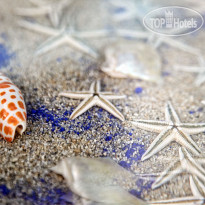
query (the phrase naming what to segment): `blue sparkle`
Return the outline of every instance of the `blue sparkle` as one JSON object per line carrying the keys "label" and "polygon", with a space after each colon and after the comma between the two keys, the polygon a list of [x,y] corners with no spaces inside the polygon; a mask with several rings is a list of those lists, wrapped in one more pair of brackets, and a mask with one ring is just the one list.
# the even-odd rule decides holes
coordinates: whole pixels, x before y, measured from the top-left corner
{"label": "blue sparkle", "polygon": [[110,135],[111,136],[107,136],[105,139],[105,141],[109,141],[112,140],[112,136]]}
{"label": "blue sparkle", "polygon": [[123,7],[119,7],[115,9],[114,8],[114,13],[123,13],[127,11],[127,9]]}
{"label": "blue sparkle", "polygon": [[125,168],[125,169],[129,169],[131,166],[131,164],[125,161],[120,161],[119,164],[121,166]]}
{"label": "blue sparkle", "polygon": [[203,110],[203,108],[201,107],[197,109],[198,112],[202,112]]}
{"label": "blue sparkle", "polygon": [[0,44],[0,68],[8,66],[11,58],[15,55],[14,54],[10,54],[7,49],[3,44]]}
{"label": "blue sparkle", "polygon": [[61,61],[62,63],[62,58],[59,57],[55,60],[60,63]]}
{"label": "blue sparkle", "polygon": [[190,113],[188,114],[194,114],[196,112],[192,110],[188,112]]}
{"label": "blue sparkle", "polygon": [[167,71],[163,71],[162,74],[163,77],[170,76],[171,74],[171,73]]}
{"label": "blue sparkle", "polygon": [[135,93],[138,94],[142,93],[143,89],[144,88],[138,87],[135,89]]}
{"label": "blue sparkle", "polygon": [[153,180],[146,182],[142,179],[138,179],[136,182],[136,186],[140,189],[138,190],[133,189],[129,191],[131,194],[139,198],[142,198],[142,192],[145,190],[150,190],[152,185],[154,181]]}
{"label": "blue sparkle", "polygon": [[5,196],[8,195],[9,195],[10,191],[10,189],[8,189],[6,185],[2,184],[4,185],[0,185],[0,193]]}

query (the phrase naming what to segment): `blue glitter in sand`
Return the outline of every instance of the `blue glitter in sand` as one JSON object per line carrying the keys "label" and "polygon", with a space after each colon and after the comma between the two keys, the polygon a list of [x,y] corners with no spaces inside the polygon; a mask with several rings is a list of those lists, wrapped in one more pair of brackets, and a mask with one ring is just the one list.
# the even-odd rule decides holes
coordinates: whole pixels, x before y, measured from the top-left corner
{"label": "blue glitter in sand", "polygon": [[10,53],[7,49],[3,44],[0,44],[0,68],[8,66],[11,58],[15,55],[14,54],[10,54]]}
{"label": "blue glitter in sand", "polygon": [[5,196],[9,195],[10,191],[10,189],[8,189],[6,185],[2,184],[4,185],[0,185],[0,193]]}
{"label": "blue glitter in sand", "polygon": [[114,8],[114,13],[123,13],[127,11],[127,9],[123,7],[119,7],[115,9]]}
{"label": "blue glitter in sand", "polygon": [[142,198],[142,192],[145,190],[150,190],[152,185],[154,181],[150,181],[146,182],[142,179],[138,179],[136,182],[136,186],[138,187],[138,190],[133,189],[129,191],[131,194],[139,198]]}
{"label": "blue glitter in sand", "polygon": [[163,77],[170,76],[171,74],[171,73],[167,71],[163,71],[162,74]]}
{"label": "blue glitter in sand", "polygon": [[202,112],[203,110],[203,108],[201,107],[197,109],[198,112]]}
{"label": "blue glitter in sand", "polygon": [[61,61],[62,63],[62,57],[61,59],[60,57],[55,60],[60,63]]}
{"label": "blue glitter in sand", "polygon": [[135,89],[135,93],[138,94],[142,93],[143,89],[144,88],[138,87]]}
{"label": "blue glitter in sand", "polygon": [[190,113],[188,114],[194,114],[196,112],[192,110],[188,112]]}
{"label": "blue glitter in sand", "polygon": [[[65,130],[65,129],[62,125],[63,122],[69,120],[67,115],[62,115],[60,116],[56,114],[54,113],[56,112],[48,110],[45,106],[41,106],[35,109],[33,108],[31,108],[31,104],[28,103],[27,107],[28,113],[28,119],[31,119],[33,121],[38,121],[42,119],[46,121],[46,123],[51,123],[52,127],[52,131],[55,131],[57,127],[58,130],[59,128],[59,132],[64,132]],[[63,114],[69,114],[73,111],[67,111],[67,112]]]}
{"label": "blue glitter in sand", "polygon": [[[92,130],[93,128],[105,126],[101,124],[99,120],[93,119],[93,112],[95,112],[95,117],[97,116],[100,120],[103,116],[107,115],[107,119],[106,126],[110,128],[106,135],[102,137],[102,142],[105,141],[109,142],[107,146],[103,148],[102,153],[102,157],[105,152],[107,157],[116,152],[115,141],[116,140],[123,136],[133,136],[133,130],[126,130],[116,118],[109,113],[100,108],[93,108],[84,113],[84,121],[78,121],[78,119],[72,120],[73,124],[71,123],[68,128],[68,132],[62,125],[67,120],[69,120],[68,117],[73,111],[73,108],[62,112],[60,109],[57,115],[53,110],[49,110],[44,106],[39,103],[39,107],[35,108],[36,109],[32,108],[31,104],[27,106],[28,108],[28,116],[32,121],[36,121],[43,120],[52,125],[52,131],[58,129],[61,133],[65,132],[69,133],[73,132],[78,135],[82,135],[86,130]],[[122,151],[124,149],[127,160],[125,161],[120,161],[119,164],[124,168],[129,170],[134,162],[140,161],[142,156],[145,152],[144,145],[137,143],[134,143],[123,146]],[[138,197],[143,190],[148,188],[141,183],[140,192],[137,193]],[[45,200],[49,201],[53,200],[51,192]],[[89,139],[95,138],[95,136],[90,136]],[[115,131],[113,134],[113,127]],[[32,196],[35,197],[35,195]]]}
{"label": "blue glitter in sand", "polygon": [[[44,179],[42,184],[47,185],[42,188],[40,187],[35,187],[31,189],[33,190],[31,193],[27,192],[28,191],[23,188],[27,186],[27,184],[19,185],[17,184],[14,188],[10,190],[4,185],[0,185],[0,198],[4,195],[14,198],[16,198],[21,199],[25,201],[25,203],[38,204],[69,204],[65,196],[69,195],[70,200],[72,200],[72,193],[68,190],[64,190],[57,188],[50,189],[51,185],[52,184],[47,183]],[[40,182],[42,182],[42,179],[40,179]],[[18,195],[15,194],[18,193]]]}

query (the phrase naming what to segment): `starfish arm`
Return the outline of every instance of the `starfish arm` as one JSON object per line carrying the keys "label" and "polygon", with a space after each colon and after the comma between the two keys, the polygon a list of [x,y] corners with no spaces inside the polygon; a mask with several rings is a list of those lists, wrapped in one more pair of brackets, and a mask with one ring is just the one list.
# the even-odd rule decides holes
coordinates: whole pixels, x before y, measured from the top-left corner
{"label": "starfish arm", "polygon": [[122,37],[126,37],[128,36],[132,38],[142,39],[146,39],[150,36],[149,32],[138,31],[123,29],[117,29],[115,32],[116,35]]}
{"label": "starfish arm", "polygon": [[58,35],[50,38],[43,43],[37,48],[36,55],[40,55],[45,53],[65,43],[67,39],[67,36],[63,33],[62,33]]}
{"label": "starfish arm", "polygon": [[89,90],[90,90],[91,93],[99,93],[101,88],[100,85],[100,81],[98,80],[93,82],[92,83]]}
{"label": "starfish arm", "polygon": [[96,105],[96,100],[93,96],[91,97],[85,98],[78,106],[73,112],[70,117],[71,120],[75,119],[77,117],[85,112],[93,106]]}
{"label": "starfish arm", "polygon": [[106,110],[117,118],[121,120],[122,121],[124,121],[124,116],[117,110],[115,106],[106,99],[101,97],[99,97],[99,102],[98,100],[97,105],[101,107]]}
{"label": "starfish arm", "polygon": [[161,121],[144,120],[143,120],[139,120],[135,121],[131,121],[133,122],[131,123],[139,128],[143,129],[148,131],[155,132],[159,133],[168,128],[169,124],[167,122]]}
{"label": "starfish arm", "polygon": [[143,155],[141,159],[143,161],[149,158],[161,150],[171,142],[173,141],[175,133],[173,133],[174,131],[170,128],[168,128],[161,132],[151,144],[148,149]]}
{"label": "starfish arm", "polygon": [[186,52],[193,53],[191,54],[199,55],[200,53],[199,49],[193,48],[193,47],[186,44],[177,40],[171,38],[165,37],[160,37],[162,42],[164,42],[169,45],[176,48],[180,49]]}
{"label": "starfish arm", "polygon": [[87,46],[81,42],[74,39],[63,33],[60,33],[60,34],[50,38],[40,46],[37,50],[36,55],[40,55],[49,51],[61,45],[66,43],[80,50],[85,53],[86,53],[95,58],[97,55],[94,51]]}
{"label": "starfish arm", "polygon": [[80,38],[92,38],[107,37],[110,33],[110,31],[108,30],[92,30],[94,31],[89,31],[77,32],[73,35],[75,35],[75,37]]}
{"label": "starfish arm", "polygon": [[167,103],[165,109],[165,115],[166,121],[174,123],[180,123],[179,117],[178,116],[172,105],[170,101],[168,102]]}
{"label": "starfish arm", "polygon": [[195,176],[191,176],[189,177],[190,181],[190,185],[193,195],[197,197],[197,196],[200,197],[205,197],[205,184],[198,179],[199,178]]}
{"label": "starfish arm", "polygon": [[39,16],[44,15],[49,13],[50,11],[49,7],[45,6],[41,6],[43,7],[35,8],[16,8],[15,11],[16,14],[22,16]]}
{"label": "starfish arm", "polygon": [[175,162],[167,169],[163,172],[162,173],[156,180],[152,185],[152,189],[153,189],[157,188],[166,183],[176,176],[184,171],[184,170],[181,166],[181,165],[180,161],[176,161],[178,162]]}
{"label": "starfish arm", "polygon": [[205,132],[205,123],[199,123],[195,124],[189,123],[182,123],[181,122],[180,127],[183,131],[192,135],[193,134],[198,134],[204,132]]}
{"label": "starfish arm", "polygon": [[149,204],[160,205],[194,205],[198,204],[198,205],[203,203],[203,199],[200,199],[196,197],[190,196],[191,197],[187,196],[189,197],[183,197],[171,199],[157,201],[153,201],[149,202]]}
{"label": "starfish arm", "polygon": [[91,97],[92,95],[92,94],[88,92],[82,92],[84,91],[80,92],[63,92],[59,93],[59,96],[66,97],[74,99],[84,99],[88,97]]}
{"label": "starfish arm", "polygon": [[184,132],[183,132],[179,127],[175,137],[176,142],[178,142],[181,146],[186,148],[193,152],[194,154],[199,155],[201,152],[200,148],[198,146],[188,134]]}
{"label": "starfish arm", "polygon": [[196,85],[199,86],[203,83],[205,82],[205,71],[203,74],[199,74],[195,82]]}
{"label": "starfish arm", "polygon": [[43,26],[40,25],[35,23],[31,23],[27,21],[21,20],[22,21],[18,21],[19,26],[20,26],[29,30],[36,31],[34,32],[42,33],[44,34],[53,36],[54,35],[58,35],[59,33],[59,31],[55,29],[49,27]]}
{"label": "starfish arm", "polygon": [[186,172],[188,172],[193,175],[199,177],[205,184],[205,171],[203,167],[195,160],[185,148],[180,148],[179,150],[179,154],[182,167],[188,171]]}
{"label": "starfish arm", "polygon": [[60,22],[59,17],[59,11],[56,11],[52,10],[48,13],[49,15],[49,17],[51,22],[54,27],[57,27],[59,24],[59,20]]}
{"label": "starfish arm", "polygon": [[173,67],[177,70],[188,72],[195,73],[200,73],[205,71],[200,68],[202,67],[196,66],[188,66],[176,65]]}
{"label": "starfish arm", "polygon": [[111,100],[122,99],[126,98],[126,95],[115,95],[112,93],[100,93],[100,97],[101,95],[102,97],[108,99],[106,100]]}
{"label": "starfish arm", "polygon": [[205,165],[205,156],[203,157],[196,158],[197,162],[203,165]]}
{"label": "starfish arm", "polygon": [[44,5],[48,4],[47,3],[41,0],[29,0],[29,3],[30,1],[33,5],[37,6],[41,7],[40,6]]}
{"label": "starfish arm", "polygon": [[73,38],[67,35],[67,38],[66,39],[68,44],[70,44],[74,47],[83,52],[88,54],[89,55],[94,58],[97,58],[98,56],[98,54],[92,49],[85,44],[80,41]]}

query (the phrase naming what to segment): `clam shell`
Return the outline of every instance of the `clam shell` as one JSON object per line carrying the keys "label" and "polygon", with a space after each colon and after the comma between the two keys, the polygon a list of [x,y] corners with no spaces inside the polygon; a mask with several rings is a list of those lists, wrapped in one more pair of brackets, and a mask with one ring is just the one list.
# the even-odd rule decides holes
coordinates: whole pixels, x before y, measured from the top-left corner
{"label": "clam shell", "polygon": [[158,53],[154,47],[146,43],[142,42],[138,42],[122,41],[124,42],[115,43],[105,48],[104,53],[105,60],[101,67],[102,71],[114,78],[134,78],[151,81],[157,82],[161,82],[161,59]]}

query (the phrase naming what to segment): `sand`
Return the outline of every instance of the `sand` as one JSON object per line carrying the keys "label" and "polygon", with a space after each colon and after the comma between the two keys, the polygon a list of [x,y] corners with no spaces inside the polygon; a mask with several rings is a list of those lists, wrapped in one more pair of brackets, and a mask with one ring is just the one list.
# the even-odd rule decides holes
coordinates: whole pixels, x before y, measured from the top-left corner
{"label": "sand", "polygon": [[[28,118],[26,132],[21,136],[17,136],[12,144],[0,139],[0,204],[70,204],[63,198],[69,190],[63,178],[51,172],[49,168],[53,166],[61,159],[72,156],[101,157],[110,157],[124,167],[139,176],[138,180],[126,188],[133,194],[145,200],[156,200],[187,196],[192,195],[187,174],[180,175],[156,190],[151,190],[151,185],[154,181],[154,177],[142,178],[140,174],[150,174],[162,172],[171,163],[178,158],[179,143],[172,143],[161,151],[146,161],[141,162],[141,157],[158,134],[141,130],[129,125],[127,121],[134,119],[164,120],[164,108],[167,101],[171,99],[173,105],[179,114],[182,122],[198,123],[205,122],[204,105],[200,102],[205,99],[205,83],[198,88],[194,84],[197,75],[174,70],[173,66],[177,64],[190,65],[197,63],[196,56],[192,55],[169,46],[163,45],[157,50],[162,60],[162,77],[164,81],[164,85],[159,85],[149,82],[131,79],[113,79],[99,70],[102,59],[97,61],[67,46],[62,46],[39,57],[34,57],[35,49],[48,37],[39,33],[32,32],[18,26],[17,20],[22,19],[14,14],[13,9],[18,6],[25,7],[31,5],[26,1],[0,0],[0,6],[1,10],[0,15],[1,22],[0,33],[0,56],[2,55],[1,71],[9,77],[22,90],[27,108]],[[91,82],[100,78],[103,91],[111,91],[117,94],[126,94],[126,99],[112,102],[120,110],[127,120],[123,123],[101,108],[94,107],[74,120],[69,120],[69,116],[80,101],[57,96],[59,93],[66,90],[75,91],[88,90]],[[81,8],[84,14],[76,10],[76,24],[78,29],[97,29],[112,24],[108,19],[108,14],[104,12],[104,22],[99,20],[102,14],[98,15],[98,8],[108,12],[106,1],[94,1],[87,11]],[[193,35],[184,36],[177,39],[200,49],[204,57],[205,51],[203,46],[205,41],[204,30],[202,29]],[[91,39],[85,42],[94,48],[102,54],[104,46],[114,41],[120,41],[120,38],[104,38],[102,39]],[[203,133],[191,136],[205,154],[205,135]],[[131,19],[130,23],[114,23],[112,25],[131,28],[139,28],[138,23]],[[49,26],[49,20],[41,16],[37,21]],[[96,15],[96,19],[90,18]]]}

